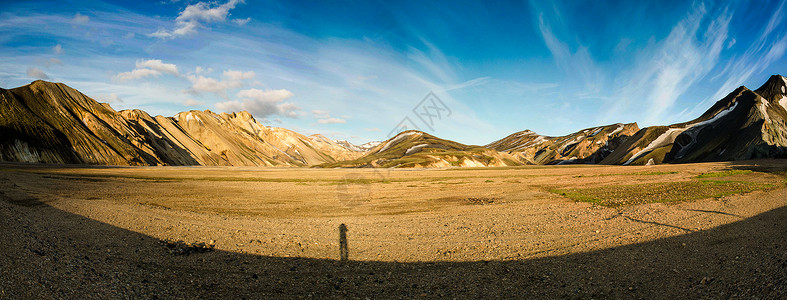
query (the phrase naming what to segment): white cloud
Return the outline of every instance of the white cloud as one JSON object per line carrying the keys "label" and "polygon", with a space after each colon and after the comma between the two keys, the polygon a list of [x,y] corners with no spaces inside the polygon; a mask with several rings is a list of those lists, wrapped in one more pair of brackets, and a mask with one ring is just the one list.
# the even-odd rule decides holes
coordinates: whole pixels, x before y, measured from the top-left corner
{"label": "white cloud", "polygon": [[193,107],[204,105],[205,104],[201,101],[196,100],[192,99],[188,99],[182,102],[183,105]]}
{"label": "white cloud", "polygon": [[147,69],[135,69],[129,72],[123,72],[116,75],[113,79],[116,81],[121,82],[149,77],[157,77],[161,75],[161,72],[155,70]]}
{"label": "white cloud", "polygon": [[57,44],[57,45],[53,47],[53,52],[56,54],[60,54],[64,53],[64,51],[61,45],[62,44]]}
{"label": "white cloud", "polygon": [[74,17],[71,21],[72,24],[84,24],[88,23],[90,19],[89,16],[83,15],[79,13],[76,13]]}
{"label": "white cloud", "polygon": [[251,19],[249,16],[249,18],[243,19],[236,19],[232,20],[234,23],[240,26],[244,26],[245,25],[252,20]]}
{"label": "white cloud", "polygon": [[251,71],[244,72],[231,70],[228,70],[223,73],[223,76],[232,81],[240,81],[242,80],[254,78],[255,74],[255,72]]}
{"label": "white cloud", "polygon": [[136,63],[136,68],[141,69],[146,68],[158,71],[164,73],[166,73],[178,76],[179,74],[178,70],[176,65],[164,63],[160,60],[154,59],[156,60],[138,60]]}
{"label": "white cloud", "polygon": [[329,111],[323,110],[312,110],[312,115],[313,113],[314,118],[318,119],[317,122],[321,124],[342,124],[346,123],[346,119],[350,118],[350,116],[341,116],[341,118],[332,117]]}
{"label": "white cloud", "polygon": [[220,102],[215,105],[217,109],[229,112],[234,112],[243,110],[248,111],[257,117],[262,118],[273,115],[279,115],[293,118],[297,116],[297,106],[292,102],[282,102],[292,97],[293,93],[285,89],[271,90],[248,89],[239,91],[236,96],[241,99],[239,100]]}
{"label": "white cloud", "polygon": [[112,103],[124,103],[123,99],[119,98],[116,93],[111,93],[109,94],[100,94],[96,97],[99,102]]}
{"label": "white cloud", "polygon": [[326,119],[321,119],[317,121],[318,123],[323,124],[342,124],[346,123],[346,120],[338,118],[328,118]]}
{"label": "white cloud", "polygon": [[129,32],[123,36],[125,37],[123,38],[127,39],[131,39],[135,37],[135,33],[131,32]]}
{"label": "white cloud", "polygon": [[116,81],[121,82],[151,77],[157,77],[164,73],[179,76],[179,73],[176,65],[164,63],[160,60],[157,60],[137,60],[135,69],[129,72],[123,72],[116,75],[113,79]]}
{"label": "white cloud", "polygon": [[221,80],[200,75],[188,75],[187,79],[193,84],[186,92],[193,94],[199,94],[205,92],[214,93],[227,99],[227,90],[239,88],[244,86],[243,80],[252,79],[256,74],[252,71],[242,72],[240,71],[228,70],[223,72]]}
{"label": "white cloud", "polygon": [[312,110],[312,112],[315,118],[329,118],[330,116],[329,112],[328,111],[320,110]]}
{"label": "white cloud", "polygon": [[365,128],[364,130],[368,132],[378,132],[381,130],[378,128]]}
{"label": "white cloud", "polygon": [[[217,6],[213,3],[200,2],[187,6],[184,10],[180,12],[176,20],[175,28],[171,31],[160,29],[155,32],[150,34],[150,36],[162,39],[173,39],[179,37],[197,33],[197,29],[206,23],[219,22],[225,22],[230,10],[235,8],[236,4],[244,2],[241,0],[231,0],[226,3]],[[248,22],[247,20],[242,24],[238,25],[242,25]],[[236,24],[239,21],[235,20]]]}
{"label": "white cloud", "polygon": [[46,73],[39,69],[34,67],[29,67],[27,70],[27,76],[32,78],[39,79],[49,79],[49,78]]}

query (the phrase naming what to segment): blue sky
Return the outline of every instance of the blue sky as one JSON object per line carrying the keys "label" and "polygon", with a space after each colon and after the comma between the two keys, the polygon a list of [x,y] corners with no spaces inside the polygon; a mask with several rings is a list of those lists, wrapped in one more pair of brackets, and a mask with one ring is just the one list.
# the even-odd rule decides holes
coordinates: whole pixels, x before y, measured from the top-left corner
{"label": "blue sky", "polygon": [[[356,143],[386,139],[405,117],[419,128],[441,137],[469,144],[485,144],[520,130],[530,129],[545,135],[564,135],[587,127],[622,122],[638,122],[640,127],[686,121],[694,118],[740,84],[755,89],[773,74],[786,74],[787,26],[784,1],[691,2],[687,1],[292,1],[219,0],[214,2],[183,1],[0,1],[0,87],[13,88],[40,79],[65,83],[102,102],[108,102],[116,109],[140,108],[154,115],[170,116],[184,110],[249,111],[264,124],[288,128],[306,134],[320,133],[335,139],[347,139]],[[426,126],[412,110],[432,91],[452,113]]]}

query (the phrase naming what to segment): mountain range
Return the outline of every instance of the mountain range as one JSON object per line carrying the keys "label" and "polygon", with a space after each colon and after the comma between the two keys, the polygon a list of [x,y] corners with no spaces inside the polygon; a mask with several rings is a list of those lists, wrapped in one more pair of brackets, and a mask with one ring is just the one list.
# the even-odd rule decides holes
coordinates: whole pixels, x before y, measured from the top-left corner
{"label": "mountain range", "polygon": [[553,137],[540,135],[529,130],[520,131],[484,146],[467,145],[439,138],[421,131],[404,131],[383,142],[372,142],[359,146],[346,141],[335,141],[319,134],[306,136],[287,129],[262,125],[249,112],[217,113],[207,110],[181,112],[172,117],[152,116],[141,110],[114,111],[108,104],[100,103],[64,84],[39,81],[13,89],[0,89],[0,161],[40,163],[116,165],[166,165],[324,167],[389,167],[408,168],[512,166],[534,164],[617,164],[630,165],[740,160],[758,158],[787,158],[787,78],[773,74],[761,88],[752,91],[743,85],[718,101],[699,117],[691,121],[677,124],[639,128],[636,123],[608,125],[584,129],[565,136]]}

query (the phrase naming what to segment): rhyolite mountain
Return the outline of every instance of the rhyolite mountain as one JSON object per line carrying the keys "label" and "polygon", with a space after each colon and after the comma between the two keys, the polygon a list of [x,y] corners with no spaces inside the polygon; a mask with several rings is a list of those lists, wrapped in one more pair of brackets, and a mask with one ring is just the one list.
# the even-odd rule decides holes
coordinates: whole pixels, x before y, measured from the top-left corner
{"label": "rhyolite mountain", "polygon": [[141,110],[125,110],[117,112],[107,104],[101,104],[65,84],[36,81],[28,85],[12,89],[0,89],[0,161],[116,165],[195,165],[218,166],[306,166],[354,158],[360,154],[337,145],[315,145],[312,139],[287,129],[264,126],[258,122],[247,112],[217,114],[209,111],[190,111],[180,113],[172,117],[152,116]]}
{"label": "rhyolite mountain", "polygon": [[515,133],[485,146],[490,149],[511,154],[520,162],[526,164],[599,163],[616,149],[625,139],[639,130],[637,123],[619,124],[610,125],[585,129],[565,136],[553,137],[540,135],[532,131],[528,130]]}
{"label": "rhyolite mountain", "polygon": [[667,126],[656,126],[644,128],[624,141],[614,152],[601,161],[602,164],[645,164],[652,159],[656,163],[679,163],[740,160],[762,158],[787,158],[787,80],[782,76],[773,74],[764,85],[753,91],[743,86],[738,88],[716,103],[699,117],[691,121]]}
{"label": "rhyolite mountain", "polygon": [[217,114],[206,110],[182,112],[172,117],[152,116],[140,110],[115,111],[107,104],[101,104],[64,84],[39,81],[14,89],[0,89],[0,161],[21,162],[100,164],[109,165],[308,166],[333,167],[430,167],[511,166],[530,164],[574,164],[581,163],[639,165],[650,163],[678,163],[738,160],[760,158],[787,158],[787,79],[775,74],[762,86],[754,91],[742,86],[717,102],[704,113],[692,121],[664,126],[652,126],[639,129],[636,123],[616,124],[585,129],[565,136],[553,137],[540,135],[528,130],[515,133],[482,147],[463,144],[439,138],[421,131],[405,131],[386,141],[369,143],[357,146],[345,141],[333,141],[321,135],[305,136],[290,130],[262,125],[247,112]]}
{"label": "rhyolite mountain", "polygon": [[522,164],[515,160],[513,156],[480,146],[467,145],[448,140],[438,138],[422,131],[410,130],[404,131],[368,150],[367,154],[357,159],[323,164],[319,167],[374,167],[417,168],[467,167],[510,166]]}

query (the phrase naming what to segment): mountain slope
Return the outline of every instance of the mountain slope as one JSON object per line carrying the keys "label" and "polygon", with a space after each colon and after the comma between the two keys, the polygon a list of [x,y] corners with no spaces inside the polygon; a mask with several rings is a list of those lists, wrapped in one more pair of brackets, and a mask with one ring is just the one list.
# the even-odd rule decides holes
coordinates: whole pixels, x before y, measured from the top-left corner
{"label": "mountain slope", "polygon": [[[225,165],[248,166],[303,166],[337,161],[332,155],[316,149],[309,138],[286,129],[265,126],[257,122],[248,112],[215,114],[209,111],[192,111],[180,113],[171,118],[159,116],[153,117],[140,110],[113,111],[107,104],[101,104],[64,84],[36,81],[29,85],[9,90],[0,89],[0,161],[56,163],[74,163],[116,165],[205,165],[214,166]],[[339,159],[350,158],[341,155]]]}
{"label": "mountain slope", "polygon": [[479,146],[470,146],[447,140],[441,139],[420,131],[411,130],[401,132],[392,138],[370,149],[366,155],[358,159],[320,165],[320,167],[394,167],[398,168],[417,167],[429,168],[444,167],[506,166],[515,165],[520,165],[512,156]]}
{"label": "mountain slope", "polygon": [[217,114],[207,110],[182,112],[170,118],[161,116],[152,117],[142,110],[115,111],[107,104],[101,104],[64,84],[39,81],[15,89],[0,89],[0,161],[116,165],[299,166],[348,167],[440,167],[463,166],[509,166],[525,164],[599,163],[612,164],[680,163],[787,157],[787,79],[775,74],[761,87],[753,91],[741,86],[716,103],[699,117],[691,121],[667,126],[653,126],[639,129],[636,123],[610,125],[585,129],[569,135],[557,137],[542,136],[528,130],[515,133],[484,147],[466,145],[438,138],[419,131],[406,131],[382,143],[378,142],[357,146],[345,141],[332,141],[320,135],[306,136],[283,128],[269,127],[259,123],[247,112]]}
{"label": "mountain slope", "polygon": [[787,156],[787,80],[782,76],[774,75],[761,87],[754,91],[742,86],[718,101],[697,119],[688,122],[664,126],[657,126],[645,128],[627,140],[619,149],[600,162],[606,164],[644,164],[652,158],[656,162],[681,163],[711,161],[724,161]]}
{"label": "mountain slope", "polygon": [[155,155],[155,151],[144,143],[144,138],[136,133],[117,112],[92,100],[75,90],[64,85],[40,81],[36,81],[29,85],[9,90],[0,90],[0,151],[0,159],[8,161],[58,163],[76,163],[122,165],[154,165],[161,161]]}
{"label": "mountain slope", "polygon": [[553,137],[539,135],[532,131],[528,130],[515,133],[484,146],[491,149],[511,154],[524,164],[586,163],[598,163],[608,155],[621,143],[622,139],[638,131],[637,123],[623,124],[616,124],[585,129],[565,136]]}
{"label": "mountain slope", "polygon": [[328,154],[336,160],[340,161],[357,159],[365,154],[365,150],[346,141],[333,141],[322,135],[319,134],[309,135],[308,137],[315,148],[324,153]]}

